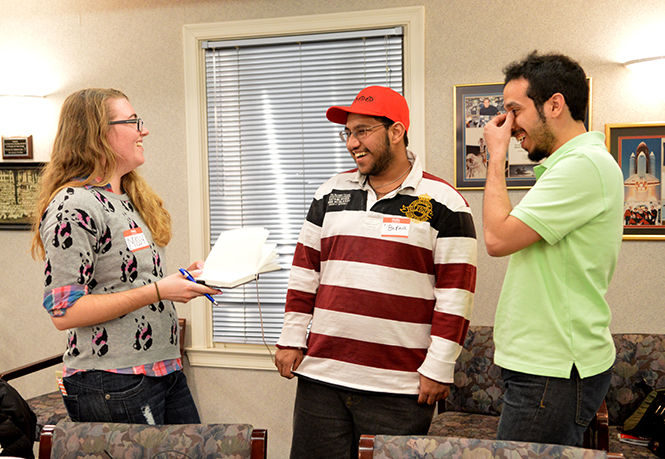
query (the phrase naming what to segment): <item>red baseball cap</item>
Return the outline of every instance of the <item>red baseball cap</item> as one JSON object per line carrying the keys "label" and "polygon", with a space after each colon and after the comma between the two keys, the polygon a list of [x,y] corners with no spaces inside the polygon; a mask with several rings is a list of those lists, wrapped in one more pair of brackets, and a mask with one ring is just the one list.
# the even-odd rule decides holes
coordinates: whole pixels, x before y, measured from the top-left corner
{"label": "red baseball cap", "polygon": [[404,97],[392,89],[387,87],[379,86],[370,86],[360,91],[350,106],[333,106],[328,109],[326,113],[327,119],[335,123],[344,125],[347,121],[348,114],[351,113],[380,117],[385,116],[393,121],[402,123],[407,131],[409,127],[409,111],[407,103]]}

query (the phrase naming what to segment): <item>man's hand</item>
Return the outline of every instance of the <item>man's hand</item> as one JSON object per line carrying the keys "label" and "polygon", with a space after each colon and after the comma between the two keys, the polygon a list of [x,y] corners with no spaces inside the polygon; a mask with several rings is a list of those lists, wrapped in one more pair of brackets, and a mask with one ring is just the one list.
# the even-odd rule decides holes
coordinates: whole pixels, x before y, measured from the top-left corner
{"label": "man's hand", "polygon": [[281,376],[290,379],[295,376],[291,371],[297,369],[303,359],[303,351],[300,349],[288,349],[277,349],[275,356],[275,364]]}
{"label": "man's hand", "polygon": [[514,117],[513,110],[507,113],[498,115],[485,125],[484,134],[490,158],[487,173],[483,203],[483,226],[485,245],[489,255],[495,257],[510,255],[532,244],[541,239],[539,234],[523,222],[510,214],[512,207],[507,190],[505,176],[505,165],[506,155],[512,133]]}
{"label": "man's hand", "polygon": [[426,377],[421,374],[420,379],[418,403],[422,404],[425,403],[431,405],[440,400],[447,398],[450,392],[449,384],[440,383]]}
{"label": "man's hand", "polygon": [[512,135],[512,129],[514,118],[514,112],[510,111],[506,114],[499,114],[486,124],[484,128],[484,136],[490,158],[490,161],[499,161],[502,166],[505,162],[506,155],[509,147],[510,139]]}

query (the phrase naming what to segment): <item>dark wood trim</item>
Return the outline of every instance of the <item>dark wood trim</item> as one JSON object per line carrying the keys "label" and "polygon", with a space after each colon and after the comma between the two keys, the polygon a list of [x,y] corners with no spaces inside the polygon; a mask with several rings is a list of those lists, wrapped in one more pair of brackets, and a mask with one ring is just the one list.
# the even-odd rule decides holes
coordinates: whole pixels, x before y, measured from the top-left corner
{"label": "dark wood trim", "polygon": [[0,373],[0,378],[8,381],[55,365],[63,362],[63,354],[59,354],[25,365]]}
{"label": "dark wood trim", "polygon": [[373,459],[374,443],[374,435],[366,435],[362,434],[360,438],[359,443],[359,459]]}
{"label": "dark wood trim", "polygon": [[251,459],[266,459],[267,455],[267,429],[253,429],[251,436]]}
{"label": "dark wood trim", "polygon": [[42,429],[40,435],[39,446],[38,459],[50,459],[51,455],[52,443],[53,432],[55,425],[45,425]]}

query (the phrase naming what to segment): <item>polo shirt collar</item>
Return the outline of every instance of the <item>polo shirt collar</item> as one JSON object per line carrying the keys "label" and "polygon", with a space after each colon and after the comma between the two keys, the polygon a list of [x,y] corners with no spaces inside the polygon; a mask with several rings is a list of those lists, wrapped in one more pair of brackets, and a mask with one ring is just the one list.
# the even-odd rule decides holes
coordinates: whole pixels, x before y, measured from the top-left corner
{"label": "polo shirt collar", "polygon": [[594,131],[590,131],[574,137],[564,144],[548,157],[541,164],[534,166],[534,173],[537,179],[539,179],[545,171],[553,166],[565,156],[569,152],[581,146],[586,146],[597,143],[604,144],[604,134]]}

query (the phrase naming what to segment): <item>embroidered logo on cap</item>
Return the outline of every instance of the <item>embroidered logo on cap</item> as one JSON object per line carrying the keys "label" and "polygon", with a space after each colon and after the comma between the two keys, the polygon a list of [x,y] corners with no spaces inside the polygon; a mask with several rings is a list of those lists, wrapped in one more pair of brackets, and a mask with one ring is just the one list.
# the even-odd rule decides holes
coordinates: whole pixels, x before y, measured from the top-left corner
{"label": "embroidered logo on cap", "polygon": [[355,98],[355,102],[371,102],[375,99],[372,96],[368,96],[366,97],[362,95],[360,95]]}

